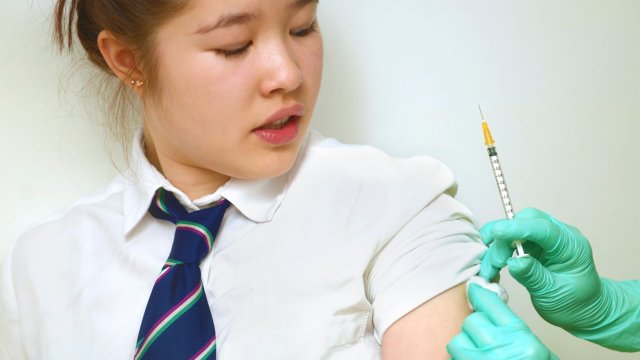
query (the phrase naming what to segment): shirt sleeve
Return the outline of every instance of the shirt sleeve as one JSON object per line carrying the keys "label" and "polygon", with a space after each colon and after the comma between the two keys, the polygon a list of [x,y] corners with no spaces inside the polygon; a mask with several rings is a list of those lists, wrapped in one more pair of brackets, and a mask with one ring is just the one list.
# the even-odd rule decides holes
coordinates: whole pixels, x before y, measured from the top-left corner
{"label": "shirt sleeve", "polygon": [[23,351],[23,346],[21,336],[20,322],[12,272],[12,256],[15,243],[7,250],[7,252],[0,268],[0,360],[9,360],[25,359],[26,357]]}
{"label": "shirt sleeve", "polygon": [[486,248],[482,243],[469,211],[446,192],[439,195],[417,213],[390,239],[383,245],[371,262],[366,275],[367,290],[373,309],[374,335],[380,344],[384,332],[396,321],[428,300],[465,281],[478,272],[480,260]]}

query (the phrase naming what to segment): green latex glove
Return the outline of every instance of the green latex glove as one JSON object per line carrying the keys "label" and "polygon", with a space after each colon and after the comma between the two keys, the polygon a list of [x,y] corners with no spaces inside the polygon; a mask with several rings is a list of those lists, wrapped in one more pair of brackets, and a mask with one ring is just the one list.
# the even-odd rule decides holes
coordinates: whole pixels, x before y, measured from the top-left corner
{"label": "green latex glove", "polygon": [[[487,224],[481,230],[483,241],[490,246],[482,261],[480,275],[486,279],[493,279],[504,265],[508,265],[510,274],[527,289],[536,310],[546,321],[563,328],[576,336],[619,351],[640,351],[640,281],[617,282],[599,277],[595,267],[589,242],[578,229],[560,222],[548,214],[535,209],[525,209],[516,215],[515,219],[495,221]],[[512,258],[514,240],[526,240],[523,245],[528,257]]]}
{"label": "green latex glove", "polygon": [[447,346],[447,350],[454,360],[544,360],[557,359],[557,357],[547,349],[520,318],[512,312],[506,304],[494,293],[475,284],[470,284],[468,292],[468,299],[476,311],[466,318],[462,327],[462,333],[458,334]]}

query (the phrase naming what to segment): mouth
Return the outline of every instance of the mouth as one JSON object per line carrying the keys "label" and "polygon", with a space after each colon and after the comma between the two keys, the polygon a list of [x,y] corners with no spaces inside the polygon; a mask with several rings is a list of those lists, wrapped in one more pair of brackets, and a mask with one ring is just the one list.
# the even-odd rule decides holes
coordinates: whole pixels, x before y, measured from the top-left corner
{"label": "mouth", "polygon": [[295,105],[283,108],[275,113],[266,120],[263,125],[254,129],[253,132],[261,140],[271,145],[285,145],[295,141],[299,134],[301,120],[305,112],[304,106],[297,104]]}
{"label": "mouth", "polygon": [[300,118],[300,116],[288,116],[283,118],[282,118],[263,126],[256,129],[257,130],[280,130],[284,128],[290,121],[298,121]]}

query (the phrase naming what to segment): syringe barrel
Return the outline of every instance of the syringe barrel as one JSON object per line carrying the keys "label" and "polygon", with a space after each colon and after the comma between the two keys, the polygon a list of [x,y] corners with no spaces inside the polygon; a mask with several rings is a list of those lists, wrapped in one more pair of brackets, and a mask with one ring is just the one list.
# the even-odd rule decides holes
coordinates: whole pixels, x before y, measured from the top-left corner
{"label": "syringe barrel", "polygon": [[505,214],[508,219],[514,219],[514,211],[513,207],[509,193],[500,162],[497,152],[495,147],[489,147],[488,151],[494,175],[498,189],[503,207]]}

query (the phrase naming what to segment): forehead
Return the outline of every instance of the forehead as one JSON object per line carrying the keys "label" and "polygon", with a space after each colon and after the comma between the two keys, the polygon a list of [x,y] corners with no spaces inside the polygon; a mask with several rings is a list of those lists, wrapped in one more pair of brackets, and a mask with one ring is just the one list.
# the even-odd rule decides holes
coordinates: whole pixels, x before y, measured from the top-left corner
{"label": "forehead", "polygon": [[184,30],[179,32],[201,33],[205,33],[217,28],[234,25],[266,17],[270,18],[275,15],[286,14],[294,12],[311,4],[317,4],[320,0],[190,0],[188,6],[179,14],[168,22]]}
{"label": "forehead", "polygon": [[190,0],[190,4],[189,9],[199,11],[202,15],[217,13],[222,14],[245,13],[251,13],[255,15],[259,15],[268,10],[272,10],[280,12],[285,11],[294,11],[313,3],[318,3],[320,0]]}

